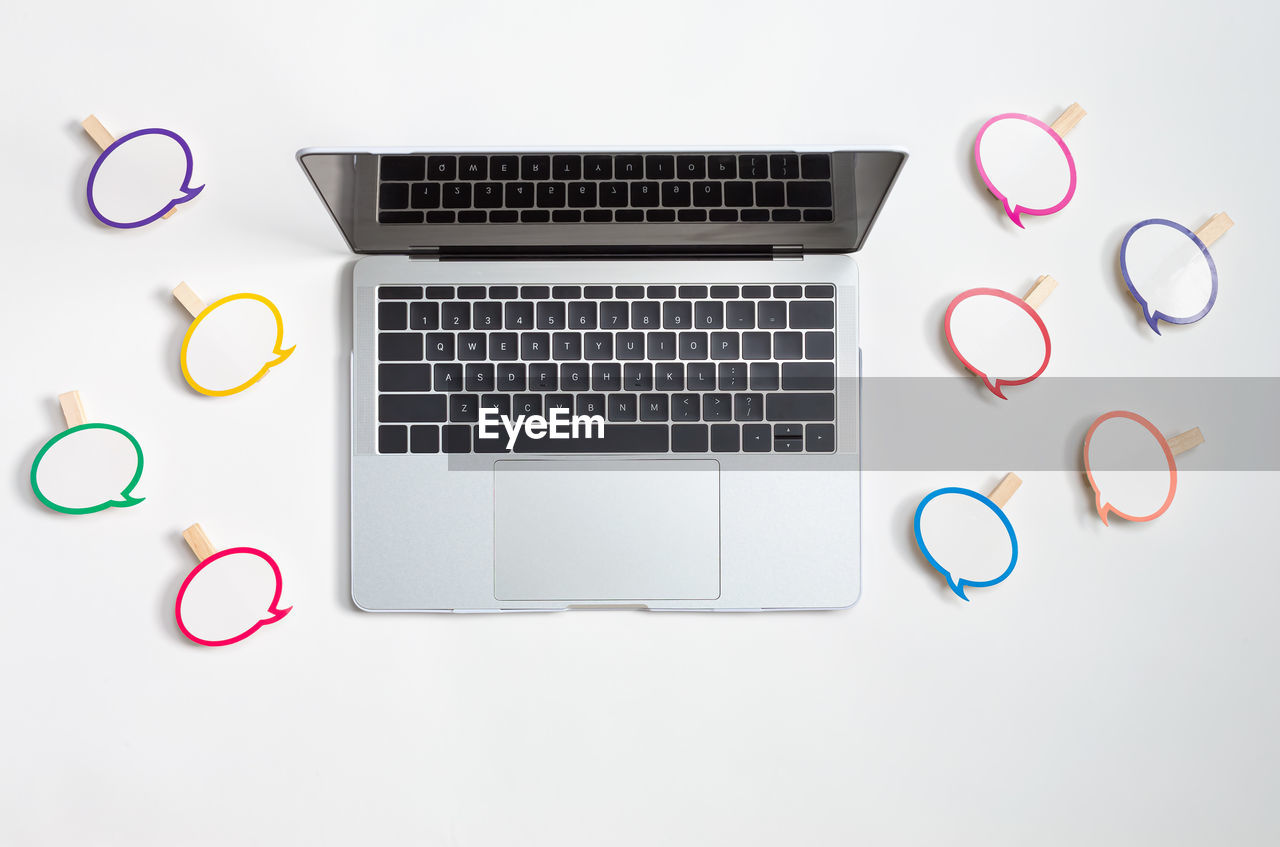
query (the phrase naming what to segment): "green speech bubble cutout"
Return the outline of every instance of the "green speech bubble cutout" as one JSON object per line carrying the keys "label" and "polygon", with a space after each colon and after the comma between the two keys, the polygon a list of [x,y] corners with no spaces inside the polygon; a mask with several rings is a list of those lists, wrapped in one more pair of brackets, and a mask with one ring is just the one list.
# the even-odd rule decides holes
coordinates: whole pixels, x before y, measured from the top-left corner
{"label": "green speech bubble cutout", "polygon": [[[32,464],[30,478],[32,490],[41,503],[50,509],[65,514],[81,515],[94,513],[111,507],[124,508],[136,505],[146,498],[135,498],[129,495],[142,477],[144,459],[141,447],[135,436],[118,426],[102,423],[86,423],[62,431],[46,442],[37,454]],[[81,431],[91,429],[103,429],[112,431],[124,436],[132,445],[136,454],[136,469],[132,478],[120,493],[121,497],[83,508],[73,508],[62,506],[48,499],[40,489],[37,480],[38,467],[41,461],[53,446],[62,439]]]}

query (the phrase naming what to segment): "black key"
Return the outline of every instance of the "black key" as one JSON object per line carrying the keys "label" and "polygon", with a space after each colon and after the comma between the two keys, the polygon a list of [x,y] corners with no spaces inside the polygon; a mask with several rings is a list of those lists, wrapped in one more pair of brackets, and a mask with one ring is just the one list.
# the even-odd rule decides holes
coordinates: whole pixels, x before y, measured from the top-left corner
{"label": "black key", "polygon": [[757,307],[757,321],[760,329],[785,329],[787,325],[787,310],[786,303],[781,301],[760,301]]}
{"label": "black key", "polygon": [[776,222],[795,222],[801,220],[801,211],[792,209],[774,209],[771,214],[772,220]]}
{"label": "black key", "polygon": [[378,358],[382,361],[420,361],[423,357],[423,334],[416,333],[379,333],[378,338]]}
{"label": "black key", "polygon": [[415,209],[433,209],[439,206],[441,197],[440,184],[431,182],[416,183],[411,187],[410,198],[410,206]]}
{"label": "black key", "polygon": [[651,209],[646,212],[646,220],[649,222],[673,222],[675,219],[675,211],[667,209]]}
{"label": "black key", "polygon": [[576,300],[582,296],[582,291],[581,286],[573,285],[557,285],[552,287],[551,291],[551,295],[553,299]]}
{"label": "black key", "polygon": [[423,290],[421,286],[380,286],[378,289],[378,299],[383,300],[414,300],[423,297]]}
{"label": "black key", "polygon": [[828,222],[833,220],[833,216],[830,209],[811,209],[804,210],[803,217],[806,222]]}
{"label": "black key", "polygon": [[767,156],[763,154],[744,154],[739,156],[740,176],[744,179],[764,179],[768,177],[767,164]]}
{"label": "black key", "polygon": [[532,183],[524,182],[506,183],[505,190],[505,205],[509,208],[529,208],[534,205],[535,197],[535,187]]}
{"label": "black key", "polygon": [[702,155],[682,155],[676,157],[676,176],[681,179],[704,179],[706,175],[706,158]]}
{"label": "black key", "polygon": [[675,176],[674,165],[674,157],[669,155],[660,155],[650,154],[645,156],[646,178],[650,180],[660,180],[671,179]]}
{"label": "black key", "polygon": [[457,223],[484,223],[486,220],[486,212],[478,210],[466,210],[457,212]]}
{"label": "black key", "polygon": [[446,155],[428,156],[427,165],[427,179],[442,181],[456,179],[456,157]]}
{"label": "black key", "polygon": [[430,224],[453,223],[455,219],[455,213],[452,211],[430,211],[426,213],[426,222]]}
{"label": "black key", "polygon": [[549,359],[551,351],[551,339],[549,333],[539,332],[526,332],[519,334],[520,358],[526,361],[545,361]]}
{"label": "black key", "polygon": [[535,363],[528,365],[528,386],[531,391],[555,391],[558,386],[558,367],[552,363]]}
{"label": "black key", "polygon": [[491,285],[487,290],[487,294],[490,299],[499,300],[507,300],[517,298],[519,290],[517,286],[511,285]]}
{"label": "black key", "polygon": [[513,210],[497,210],[489,212],[489,223],[516,223],[519,219],[519,213]]}
{"label": "black key", "polygon": [[709,212],[709,220],[716,222],[734,222],[738,220],[738,211],[731,209],[711,209]]}
{"label": "black key", "polygon": [[597,303],[588,301],[584,301],[569,303],[568,310],[568,325],[574,330],[593,330],[597,328]]}
{"label": "black key", "polygon": [[696,303],[694,307],[694,326],[700,329],[721,329],[724,325],[724,303],[717,301],[706,301]]}
{"label": "black key", "polygon": [[621,366],[615,362],[598,362],[591,365],[591,390],[598,392],[609,392],[618,391],[621,386]]}
{"label": "black key", "polygon": [[803,292],[803,286],[797,285],[774,285],[774,296],[777,298],[798,298],[802,296]]}
{"label": "black key", "polygon": [[615,295],[620,299],[626,299],[631,300],[644,298],[646,290],[644,286],[636,285],[618,285],[615,290]]}
{"label": "black key", "polygon": [[421,156],[382,156],[380,160],[380,179],[385,180],[424,180],[425,168],[425,159]]}
{"label": "black key", "polygon": [[718,388],[722,391],[744,391],[747,387],[747,365],[743,362],[721,362],[718,366]]}
{"label": "black key", "polygon": [[629,180],[642,179],[644,172],[643,156],[638,155],[620,155],[615,157],[614,163],[615,169],[615,175],[617,179]]}
{"label": "black key", "polygon": [[735,407],[735,421],[763,421],[764,405],[764,398],[762,394],[754,393],[742,393],[734,395]]}
{"label": "black key", "polygon": [[662,304],[663,329],[688,329],[692,321],[692,303],[684,301],[669,301]]}
{"label": "black key", "polygon": [[819,391],[835,390],[834,364],[830,362],[787,362],[782,365],[782,390]]}
{"label": "black key", "polygon": [[657,390],[670,392],[683,391],[685,386],[683,364],[664,362],[655,366],[655,381]]}
{"label": "black key", "polygon": [[465,180],[483,180],[488,178],[488,162],[485,156],[468,155],[459,157],[459,178]]}
{"label": "black key", "polygon": [[678,355],[681,360],[705,360],[708,355],[708,334],[704,332],[681,332],[678,339]]}
{"label": "black key", "polygon": [[599,186],[599,205],[608,208],[620,208],[628,206],[628,183],[621,182],[605,182]]}
{"label": "black key", "polygon": [[499,415],[510,417],[511,405],[510,395],[487,394],[480,397],[480,406],[481,410],[488,408],[493,409]]}
{"label": "black key", "polygon": [[469,453],[471,449],[471,427],[466,425],[451,425],[442,427],[441,438],[442,453]]}
{"label": "black key", "polygon": [[526,366],[522,363],[503,362],[495,365],[495,385],[497,390],[507,392],[521,392],[526,390]]}
{"label": "black key", "polygon": [[834,286],[821,284],[812,284],[804,286],[804,296],[808,298],[830,298],[834,297],[835,291]]}
{"label": "black key", "polygon": [[834,325],[834,302],[825,300],[813,301],[795,301],[790,304],[790,327],[794,329],[832,329]]}
{"label": "black key", "polygon": [[687,367],[686,388],[691,391],[711,391],[715,389],[716,381],[716,368],[714,363],[689,363]]}
{"label": "black key", "polygon": [[378,368],[378,387],[380,391],[429,391],[431,387],[431,380],[430,365],[424,364],[380,364]]}
{"label": "black key", "polygon": [[448,411],[450,423],[468,423],[477,421],[479,412],[479,397],[475,394],[458,394],[448,395]]}
{"label": "black key", "polygon": [[[689,206],[691,201],[690,182],[672,181],[662,183],[662,205],[669,207],[678,207]],[[405,198],[407,204],[407,190]]]}
{"label": "black key", "polygon": [[798,453],[803,451],[803,440],[799,438],[785,438],[775,437],[773,446],[775,451],[781,453]]}
{"label": "black key", "polygon": [[504,303],[504,310],[505,324],[507,328],[517,330],[533,328],[533,303],[520,301]]}
{"label": "black key", "polygon": [[[378,213],[378,222],[384,224],[423,223],[423,213],[420,211],[384,211]],[[450,221],[453,213],[449,213]],[[428,219],[433,213],[428,213]]]}
{"label": "black key", "polygon": [[703,419],[707,421],[725,421],[732,420],[732,408],[733,404],[731,395],[722,393],[711,393],[703,396],[702,405]]}
{"label": "black key", "polygon": [[769,211],[764,209],[743,209],[740,214],[742,222],[768,222],[770,215]]}
{"label": "black key", "polygon": [[552,177],[559,180],[578,180],[582,178],[582,158],[577,155],[562,154],[553,156],[552,161]]}
{"label": "black key", "polygon": [[742,336],[741,350],[743,358],[749,360],[760,360],[772,358],[772,351],[769,332],[744,332]]}
{"label": "black key", "polygon": [[713,285],[710,289],[710,293],[713,298],[728,299],[739,297],[739,288],[735,285]]}
{"label": "black key", "polygon": [[417,425],[410,427],[409,441],[410,452],[419,454],[434,453],[439,452],[439,425]]}
{"label": "black key", "polygon": [[537,184],[537,205],[541,208],[556,208],[565,206],[566,191],[565,184],[557,182],[544,182]]}
{"label": "black key", "polygon": [[378,330],[403,330],[407,328],[408,310],[406,303],[402,301],[387,301],[378,303]]}
{"label": "black key", "polygon": [[449,302],[441,305],[441,319],[442,329],[460,331],[470,329],[470,304],[462,302]]}
{"label": "black key", "polygon": [[637,420],[637,399],[635,394],[613,394],[608,397],[608,406],[607,419],[611,422],[629,422]]}
{"label": "black key", "polygon": [[407,209],[409,205],[410,193],[410,186],[406,183],[383,183],[379,189],[378,206],[382,209]]}
{"label": "black key", "polygon": [[582,415],[598,415],[602,417],[606,414],[606,402],[605,397],[601,394],[595,393],[578,395],[576,400],[577,414]]}
{"label": "black key", "polygon": [[547,416],[549,420],[557,410],[563,410],[564,414],[572,415],[574,410],[573,396],[568,394],[551,394],[546,397],[545,407]]}
{"label": "black key", "polygon": [[698,421],[700,417],[700,395],[696,394],[683,393],[672,395],[671,416],[673,421]]}
{"label": "black key", "polygon": [[504,429],[499,425],[490,424],[488,428],[488,438],[482,435],[481,427],[473,427],[473,448],[476,453],[505,453],[509,452],[507,447],[508,437]]}
{"label": "black key", "polygon": [[781,438],[785,437],[796,438],[802,437],[804,427],[800,424],[777,424],[774,428],[774,434],[775,438]]}
{"label": "black key", "polygon": [[443,188],[443,204],[445,209],[463,209],[471,207],[472,187],[469,183],[446,183]]}
{"label": "black key", "polygon": [[535,394],[519,394],[512,397],[513,414],[517,416],[522,415],[543,415],[543,405],[541,395]]}
{"label": "black key", "polygon": [[629,328],[629,321],[628,317],[629,311],[628,305],[624,302],[610,301],[601,304],[599,310],[599,323],[602,328],[616,330],[624,330]]}
{"label": "black key", "polygon": [[801,159],[801,176],[805,179],[829,179],[831,175],[830,168],[830,159],[828,154],[802,154]]}
{"label": "black key", "polygon": [[474,196],[474,206],[481,209],[491,209],[503,207],[503,184],[495,182],[483,182],[475,185]]}
{"label": "black key", "polygon": [[660,304],[653,301],[639,301],[631,303],[631,324],[634,329],[640,330],[657,328],[659,324]]}
{"label": "black key", "polygon": [[473,304],[472,326],[479,330],[491,330],[502,329],[502,303],[495,301],[486,301]]}
{"label": "black key", "polygon": [[808,424],[805,428],[805,449],[809,452],[835,452],[834,424]]}
{"label": "black key", "polygon": [[418,422],[424,423],[443,422],[447,419],[447,402],[444,394],[386,394],[378,396],[378,420],[383,423]]}
{"label": "black key", "polygon": [[659,205],[660,199],[659,183],[655,182],[637,182],[630,185],[630,205],[636,207],[655,207]]}
{"label": "black key", "polygon": [[490,157],[489,165],[490,178],[496,180],[516,180],[519,175],[519,162],[516,156],[505,155]]}
{"label": "black key", "polygon": [[569,185],[568,192],[569,207],[580,208],[588,208],[596,206],[597,195],[596,184],[587,182],[574,182]]}
{"label": "black key", "polygon": [[532,439],[522,432],[517,438],[514,449],[515,453],[666,453],[668,449],[668,428],[666,424],[629,424],[613,425],[605,424],[602,438],[594,426],[589,429],[593,437],[585,437],[581,434],[576,438],[551,440],[545,439]]}
{"label": "black key", "polygon": [[737,207],[748,207],[753,205],[754,199],[751,182],[727,182],[724,186],[724,202],[726,206]]}
{"label": "black key", "polygon": [[611,286],[605,285],[597,285],[593,286],[589,285],[584,287],[584,297],[595,300],[604,300],[612,297],[612,290]]}
{"label": "black key", "polygon": [[789,180],[799,178],[799,157],[795,154],[775,154],[770,156],[770,178],[777,180]]}
{"label": "black key", "polygon": [[643,210],[624,209],[620,209],[613,213],[616,222],[642,222],[645,216]]}
{"label": "black key", "polygon": [[798,332],[775,332],[773,338],[774,358],[785,360],[801,359],[803,355],[802,350],[802,334]]}
{"label": "black key", "polygon": [[739,452],[739,426],[728,424],[718,424],[710,427],[710,444],[712,452]]}
{"label": "black key", "polygon": [[584,336],[583,358],[593,361],[612,359],[614,351],[613,334],[606,332],[587,332]]}
{"label": "black key", "polygon": [[715,182],[695,182],[692,187],[691,194],[695,206],[704,207],[716,207],[721,205],[722,195],[721,183]]}
{"label": "black key", "polygon": [[461,391],[463,387],[463,378],[462,365],[455,363],[445,363],[433,365],[433,379],[436,391],[450,392]]}
{"label": "black key", "polygon": [[710,350],[711,358],[719,360],[740,358],[739,343],[739,334],[735,332],[716,332],[711,334],[711,345]]}
{"label": "black key", "polygon": [[561,366],[559,378],[561,390],[577,392],[589,390],[589,366],[584,363],[568,363]]}
{"label": "black key", "polygon": [[629,391],[653,391],[653,365],[649,363],[627,363],[623,368],[623,389]]}
{"label": "black key", "polygon": [[832,196],[830,182],[794,182],[788,184],[786,189],[787,205],[793,207],[828,207],[832,205]]}
{"label": "black key", "polygon": [[685,424],[671,426],[671,448],[673,452],[706,452],[708,445],[708,427],[704,424]]}
{"label": "black key", "polygon": [[648,298],[658,300],[675,298],[677,294],[677,288],[673,285],[648,285],[645,290]]}
{"label": "black key", "polygon": [[834,332],[811,331],[804,334],[805,340],[805,356],[811,360],[829,360],[834,358]]}
{"label": "black key", "polygon": [[713,155],[708,157],[709,167],[709,174],[712,179],[716,179],[723,180],[736,178],[737,174],[736,157],[732,155]]}
{"label": "black key", "polygon": [[646,335],[647,346],[646,344],[647,357],[651,360],[671,360],[676,358],[676,334],[669,332],[651,332]]}
{"label": "black key", "polygon": [[701,209],[682,209],[677,212],[677,219],[682,222],[701,222],[706,220],[706,211]]}
{"label": "black key", "polygon": [[705,299],[708,295],[708,288],[704,285],[682,285],[678,287],[678,296],[682,299]]}
{"label": "black key", "polygon": [[406,426],[388,426],[384,425],[378,427],[378,452],[384,454],[406,453],[408,449],[408,431]]}
{"label": "black key", "polygon": [[540,209],[538,210],[525,210],[520,213],[521,222],[528,223],[547,223],[550,219],[550,211]]}
{"label": "black key", "polygon": [[484,361],[487,357],[487,348],[486,335],[482,333],[475,333],[467,332],[458,334],[457,341],[457,350],[458,358],[463,361]]}
{"label": "black key", "polygon": [[784,185],[779,182],[760,182],[755,185],[756,195],[756,204],[760,206],[773,207],[784,205]]}
{"label": "black key", "polygon": [[835,399],[832,393],[790,393],[783,392],[766,395],[766,418],[771,421],[834,421]]}
{"label": "black key", "polygon": [[506,332],[495,332],[489,334],[489,358],[496,361],[512,361],[518,359],[518,337],[516,333]]}
{"label": "black key", "polygon": [[639,397],[639,420],[644,421],[667,421],[669,417],[668,406],[668,396],[664,394],[646,394]]}
{"label": "black key", "polygon": [[746,298],[751,298],[758,299],[770,297],[771,293],[770,285],[745,285],[742,289],[742,296]]}
{"label": "black key", "polygon": [[742,301],[735,301],[727,303],[727,329],[753,329],[755,325],[755,308],[753,303]]}
{"label": "black key", "polygon": [[580,222],[581,213],[577,210],[566,210],[562,209],[552,212],[552,218],[553,222],[559,222],[563,223],[568,222],[573,223]]}
{"label": "black key", "polygon": [[536,324],[538,328],[543,329],[559,330],[565,328],[566,308],[564,302],[539,302],[536,309]]}
{"label": "black key", "polygon": [[772,445],[772,437],[771,428],[766,424],[753,424],[742,427],[743,452],[770,452]]}
{"label": "black key", "polygon": [[521,168],[521,179],[526,180],[544,180],[550,177],[551,164],[548,156],[526,156],[522,157]]}
{"label": "black key", "polygon": [[780,388],[779,375],[779,366],[772,362],[754,362],[749,365],[749,388],[754,391],[776,391]]}
{"label": "black key", "polygon": [[473,392],[494,391],[494,365],[486,363],[467,363],[465,367],[464,387],[466,391]]}
{"label": "black key", "polygon": [[612,175],[612,158],[607,155],[585,156],[584,175],[586,179],[601,181],[610,179]]}

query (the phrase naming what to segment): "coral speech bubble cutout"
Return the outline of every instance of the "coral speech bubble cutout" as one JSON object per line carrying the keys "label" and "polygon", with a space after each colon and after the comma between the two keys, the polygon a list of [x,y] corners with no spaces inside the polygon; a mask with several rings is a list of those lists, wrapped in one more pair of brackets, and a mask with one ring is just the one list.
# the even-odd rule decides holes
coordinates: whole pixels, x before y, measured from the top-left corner
{"label": "coral speech bubble cutout", "polygon": [[178,205],[191,201],[205,186],[191,187],[193,161],[190,148],[183,138],[168,129],[149,128],[132,132],[116,140],[103,150],[92,167],[86,187],[86,197],[91,211],[98,220],[111,227],[126,229],[142,227],[162,218]]}
{"label": "coral speech bubble cutout", "polygon": [[1073,197],[1077,183],[1076,165],[1069,149],[1060,135],[1046,123],[1027,114],[1004,113],[991,118],[980,129],[974,144],[974,157],[981,177],[988,190],[1001,202],[1008,217],[1020,228],[1026,228],[1021,219],[1022,215],[1047,216],[1064,208]]}
{"label": "coral speech bubble cutout", "polygon": [[944,330],[950,347],[966,368],[978,376],[993,394],[1006,400],[1002,387],[1023,385],[1037,379],[1046,370],[1051,354],[1051,342],[1048,330],[1038,313],[1024,300],[1006,291],[993,288],[976,288],[963,292],[951,301],[944,316]]}
{"label": "coral speech bubble cutout", "polygon": [[[1172,504],[1177,488],[1177,465],[1172,449],[1163,434],[1147,419],[1133,412],[1116,410],[1100,415],[1091,425],[1085,436],[1083,450],[1086,473],[1089,483],[1095,494],[1095,507],[1104,525],[1109,525],[1109,515],[1113,514],[1128,521],[1143,522],[1154,520],[1166,512]],[[1119,510],[1105,495],[1095,467],[1096,462],[1092,454],[1099,429],[1108,421],[1126,420],[1137,424],[1147,431],[1160,450],[1167,468],[1167,490],[1160,505],[1147,514],[1132,514]],[[1131,474],[1142,474],[1150,471],[1132,471]],[[1113,482],[1119,478],[1112,477]]]}
{"label": "coral speech bubble cutout", "polygon": [[[293,608],[278,608],[282,592],[282,576],[276,561],[263,551],[248,547],[237,547],[220,551],[201,561],[185,578],[179,590],[175,604],[175,616],[181,632],[193,642],[206,646],[226,646],[246,639],[264,626],[282,620]],[[263,602],[269,593],[271,600]]]}
{"label": "coral speech bubble cutout", "polygon": [[[236,394],[261,380],[271,368],[285,361],[296,347],[282,348],[284,330],[282,314],[272,301],[258,294],[242,293],[225,297],[207,305],[193,321],[185,334],[180,351],[181,368],[188,385],[201,394],[218,397]],[[265,361],[262,351],[270,347]]]}
{"label": "coral speech bubble cutout", "polygon": [[87,423],[61,431],[42,446],[31,465],[30,480],[33,491],[40,502],[50,509],[65,514],[84,515],[114,507],[123,508],[136,505],[144,500],[131,494],[141,478],[143,467],[143,452],[136,438],[120,427],[102,423]]}
{"label": "coral speech bubble cutout", "polygon": [[[1207,246],[1198,235],[1176,221],[1155,218],[1139,222],[1126,233],[1121,248],[1121,271],[1126,287],[1141,307],[1145,321],[1155,333],[1161,334],[1158,321],[1182,325],[1194,323],[1206,316],[1215,304],[1218,292],[1218,276],[1216,266]],[[1151,302],[1158,295],[1144,296],[1139,290],[1134,276],[1142,277],[1146,284],[1167,289],[1159,299],[1183,300],[1170,308],[1181,307],[1180,311],[1199,310],[1180,318],[1152,307]],[[1179,290],[1199,293],[1188,308],[1185,296],[1179,298]]]}
{"label": "coral speech bubble cutout", "polygon": [[[1018,543],[1012,524],[1002,509],[988,497],[976,491],[960,487],[946,487],[932,491],[921,500],[914,514],[914,533],[918,548],[932,567],[942,575],[953,592],[968,602],[964,587],[989,587],[1004,581],[1013,571],[1018,559]],[[999,526],[982,526],[992,513],[999,519]],[[974,534],[988,529],[983,538],[974,543]],[[975,577],[980,574],[988,578],[977,579],[958,575],[965,573]],[[933,539],[932,546],[924,540],[926,535]],[[1004,542],[1006,538],[1008,543],[1006,564]],[[996,567],[1001,569],[991,576]]]}

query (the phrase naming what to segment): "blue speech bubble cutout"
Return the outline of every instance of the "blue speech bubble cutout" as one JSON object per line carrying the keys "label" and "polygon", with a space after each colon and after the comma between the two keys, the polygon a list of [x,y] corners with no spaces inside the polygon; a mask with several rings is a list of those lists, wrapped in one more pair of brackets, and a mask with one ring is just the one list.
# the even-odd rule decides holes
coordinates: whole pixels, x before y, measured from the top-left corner
{"label": "blue speech bubble cutout", "polygon": [[[105,224],[116,228],[127,229],[141,227],[160,219],[178,205],[194,199],[203,189],[204,185],[194,188],[189,187],[193,171],[193,160],[190,147],[181,136],[169,130],[161,128],[146,128],[129,133],[117,139],[102,151],[91,169],[86,188],[86,195],[89,207],[96,218]],[[180,196],[172,199],[157,212],[141,220],[129,222],[120,222],[109,219],[98,209],[94,201],[94,183],[102,164],[112,152],[126,142],[144,135],[162,135],[175,141],[181,148],[185,157],[185,173],[182,184],[179,188]]]}
{"label": "blue speech bubble cutout", "polygon": [[[1196,234],[1181,224],[1167,219],[1147,219],[1136,224],[1127,232],[1121,246],[1121,268],[1123,280],[1131,294],[1141,307],[1144,318],[1152,330],[1158,335],[1162,334],[1157,322],[1162,320],[1168,323],[1185,325],[1198,321],[1208,314],[1215,303],[1218,291],[1218,277],[1216,267],[1208,248]],[[1132,237],[1139,229],[1151,225],[1167,226],[1175,229],[1191,240],[1201,252],[1209,268],[1211,283],[1211,291],[1207,303],[1198,313],[1188,317],[1180,317],[1170,316],[1158,310],[1152,311],[1147,300],[1140,294],[1130,276],[1127,264],[1127,248]]]}
{"label": "blue speech bubble cutout", "polygon": [[[1016,534],[1011,523],[1001,508],[987,497],[977,491],[960,487],[946,487],[935,490],[924,497],[916,509],[914,520],[914,534],[918,548],[933,568],[943,575],[952,591],[963,600],[969,600],[964,591],[965,586],[978,587],[987,587],[995,585],[1006,579],[1013,572],[1018,556],[1018,546]],[[984,581],[975,581],[962,578],[958,579],[939,563],[929,551],[922,537],[921,530],[921,520],[925,507],[934,499],[945,494],[960,494],[974,499],[982,503],[999,517],[1005,528],[1011,541],[1012,553],[1010,561],[1003,573],[993,579]]]}

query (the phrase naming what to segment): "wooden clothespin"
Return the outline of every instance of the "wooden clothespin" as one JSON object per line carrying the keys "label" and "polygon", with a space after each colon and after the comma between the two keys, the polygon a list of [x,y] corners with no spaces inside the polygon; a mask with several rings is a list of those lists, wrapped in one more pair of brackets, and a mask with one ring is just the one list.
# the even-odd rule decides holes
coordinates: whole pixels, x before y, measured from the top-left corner
{"label": "wooden clothespin", "polygon": [[1210,246],[1234,225],[1234,221],[1224,212],[1219,212],[1211,217],[1208,221],[1195,231],[1195,235],[1203,242],[1206,247]]}
{"label": "wooden clothespin", "polygon": [[992,491],[988,498],[997,506],[1002,509],[1016,492],[1022,484],[1022,480],[1015,474],[1011,472],[1006,474],[1002,480]]}
{"label": "wooden clothespin", "polygon": [[178,300],[193,318],[199,316],[204,310],[206,305],[187,283],[181,282],[172,292],[174,298]]}
{"label": "wooden clothespin", "polygon": [[88,422],[84,407],[78,391],[71,391],[59,395],[58,400],[62,409],[66,423],[68,429],[83,425]]}
{"label": "wooden clothespin", "polygon": [[[116,139],[105,127],[95,115],[91,114],[81,122],[81,126],[103,152],[114,143]],[[177,208],[176,206],[161,217],[166,220],[173,215]]]}
{"label": "wooden clothespin", "polygon": [[1050,125],[1051,129],[1060,136],[1064,136],[1076,126],[1079,122],[1087,113],[1078,103],[1074,102]]}
{"label": "wooden clothespin", "polygon": [[183,537],[194,554],[202,562],[215,554],[217,550],[199,523],[195,523],[182,532]]}
{"label": "wooden clothespin", "polygon": [[1038,277],[1035,283],[1024,297],[1024,302],[1034,310],[1038,311],[1040,306],[1056,288],[1059,283],[1051,276],[1046,274]]}
{"label": "wooden clothespin", "polygon": [[1167,442],[1173,455],[1177,456],[1205,442],[1201,431],[1197,426],[1192,429],[1166,439]]}

